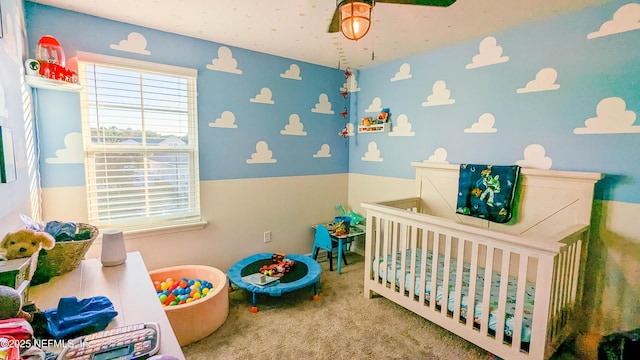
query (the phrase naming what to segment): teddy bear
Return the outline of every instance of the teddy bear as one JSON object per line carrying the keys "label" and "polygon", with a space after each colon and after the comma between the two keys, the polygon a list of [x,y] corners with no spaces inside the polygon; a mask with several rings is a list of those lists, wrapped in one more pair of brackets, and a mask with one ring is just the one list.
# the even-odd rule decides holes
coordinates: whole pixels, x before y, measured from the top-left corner
{"label": "teddy bear", "polygon": [[55,239],[50,234],[29,229],[22,229],[15,232],[6,234],[2,241],[0,243],[0,250],[4,251],[4,257],[8,260],[29,257],[42,248],[46,250],[52,249],[55,245]]}

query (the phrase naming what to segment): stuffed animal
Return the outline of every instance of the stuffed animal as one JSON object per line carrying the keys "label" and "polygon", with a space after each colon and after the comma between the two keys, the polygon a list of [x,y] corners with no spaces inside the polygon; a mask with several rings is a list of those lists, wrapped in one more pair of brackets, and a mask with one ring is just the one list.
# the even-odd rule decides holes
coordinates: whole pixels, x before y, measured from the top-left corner
{"label": "stuffed animal", "polygon": [[49,234],[45,232],[40,232],[29,229],[22,229],[12,233],[8,233],[0,243],[0,250],[4,250],[6,259],[10,260],[13,259],[28,257],[38,251],[42,248],[48,250],[52,249],[55,245],[55,239]]}
{"label": "stuffed animal", "polygon": [[0,320],[3,320],[13,318],[23,318],[31,321],[31,314],[23,310],[22,309],[22,299],[21,295],[17,290],[7,286],[0,285]]}

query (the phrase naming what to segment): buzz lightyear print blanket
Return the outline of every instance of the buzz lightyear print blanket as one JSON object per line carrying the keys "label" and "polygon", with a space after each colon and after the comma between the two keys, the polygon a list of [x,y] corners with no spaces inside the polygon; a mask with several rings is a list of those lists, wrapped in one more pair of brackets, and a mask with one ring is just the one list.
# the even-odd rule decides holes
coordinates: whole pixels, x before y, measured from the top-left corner
{"label": "buzz lightyear print blanket", "polygon": [[516,187],[520,171],[520,167],[516,165],[502,166],[471,164],[460,164],[456,213],[472,216],[499,223],[506,223],[512,218]]}

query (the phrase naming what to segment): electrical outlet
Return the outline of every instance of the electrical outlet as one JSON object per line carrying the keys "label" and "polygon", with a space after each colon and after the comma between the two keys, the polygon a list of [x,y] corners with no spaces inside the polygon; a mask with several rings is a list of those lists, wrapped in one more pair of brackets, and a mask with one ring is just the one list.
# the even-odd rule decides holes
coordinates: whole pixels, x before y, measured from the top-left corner
{"label": "electrical outlet", "polygon": [[264,234],[264,243],[272,242],[271,241],[271,231],[265,231]]}

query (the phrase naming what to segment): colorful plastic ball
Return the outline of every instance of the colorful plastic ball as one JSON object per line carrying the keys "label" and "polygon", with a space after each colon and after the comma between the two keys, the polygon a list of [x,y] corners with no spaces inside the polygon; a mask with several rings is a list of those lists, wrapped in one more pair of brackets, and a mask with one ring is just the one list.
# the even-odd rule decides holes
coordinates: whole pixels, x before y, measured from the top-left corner
{"label": "colorful plastic ball", "polygon": [[167,296],[163,294],[162,293],[159,297],[160,302],[163,303],[167,300]]}

